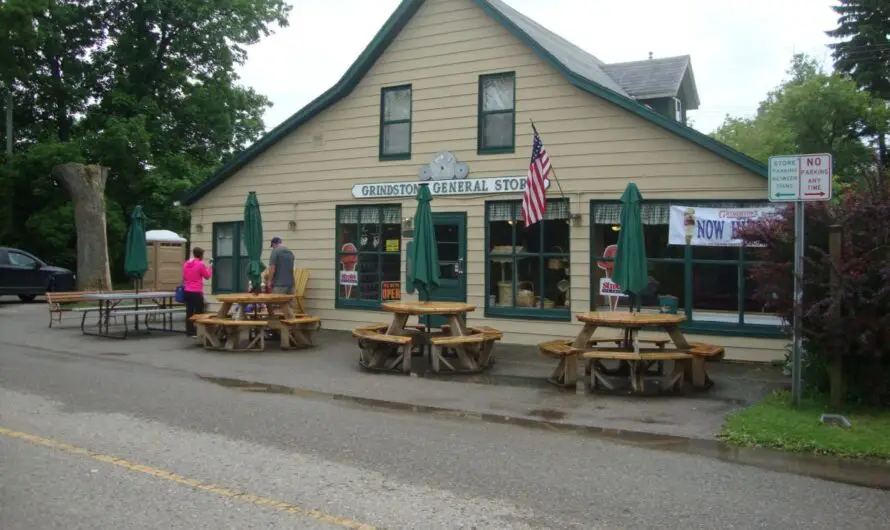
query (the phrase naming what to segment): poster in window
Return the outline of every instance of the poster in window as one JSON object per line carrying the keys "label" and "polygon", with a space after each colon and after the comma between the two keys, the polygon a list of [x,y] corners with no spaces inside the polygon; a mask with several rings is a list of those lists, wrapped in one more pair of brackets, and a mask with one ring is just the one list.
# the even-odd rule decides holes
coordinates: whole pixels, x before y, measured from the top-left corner
{"label": "poster in window", "polygon": [[776,214],[777,209],[770,207],[732,208],[709,208],[705,207],[670,205],[670,220],[669,245],[678,245],[707,246],[716,247],[739,247],[742,242],[739,234],[739,230],[749,224]]}
{"label": "poster in window", "polygon": [[388,252],[396,252],[400,250],[400,241],[397,239],[386,239],[386,245],[385,250]]}
{"label": "poster in window", "polygon": [[384,301],[401,300],[401,281],[384,281],[381,286],[382,288],[382,300]]}

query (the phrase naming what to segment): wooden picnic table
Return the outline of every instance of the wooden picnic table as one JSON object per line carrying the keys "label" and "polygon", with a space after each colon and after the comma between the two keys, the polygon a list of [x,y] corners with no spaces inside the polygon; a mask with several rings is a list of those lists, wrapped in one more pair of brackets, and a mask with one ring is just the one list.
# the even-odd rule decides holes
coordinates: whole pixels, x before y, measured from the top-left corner
{"label": "wooden picnic table", "polygon": [[[82,300],[95,301],[99,304],[97,309],[85,308],[78,309],[83,313],[81,324],[82,334],[112,338],[125,339],[129,335],[128,317],[134,317],[135,331],[139,332],[139,317],[145,318],[144,331],[155,331],[176,332],[173,322],[173,314],[178,313],[184,313],[185,309],[181,307],[175,307],[175,291],[146,291],[142,292],[128,291],[117,291],[119,292],[87,293],[82,294]],[[114,335],[110,330],[110,321],[119,317],[123,318],[123,333]],[[88,330],[86,323],[88,314],[95,311],[98,313],[97,331]],[[148,320],[152,316],[161,317],[161,328],[151,327]],[[121,302],[130,301],[137,303],[135,307],[120,307]],[[142,307],[137,307],[140,301],[149,302]]]}
{"label": "wooden picnic table", "polygon": [[[442,365],[446,366],[450,372],[469,373],[482,371],[493,362],[492,350],[494,342],[503,337],[499,331],[489,327],[466,327],[464,315],[475,310],[475,306],[462,302],[435,301],[415,302],[384,302],[381,309],[394,314],[390,324],[373,324],[353,329],[353,336],[358,339],[361,350],[359,362],[363,367],[374,370],[394,370],[399,368],[406,373],[410,372],[410,363],[413,347],[432,346],[431,359],[433,372],[443,372]],[[448,322],[434,333],[422,325],[408,326],[408,320],[413,316],[422,317],[431,315],[444,316]]]}
{"label": "wooden picnic table", "polygon": [[[688,342],[679,327],[687,319],[682,315],[656,313],[604,312],[589,312],[575,315],[577,320],[584,325],[573,341],[551,341],[538,345],[543,355],[560,358],[558,366],[551,376],[550,381],[559,386],[574,387],[583,392],[578,375],[578,360],[587,361],[586,372],[590,377],[591,389],[598,384],[613,388],[607,377],[616,373],[603,367],[602,360],[616,360],[628,366],[632,388],[638,392],[643,392],[644,380],[652,365],[669,360],[676,362],[674,371],[664,382],[668,388],[683,386],[687,377],[695,388],[704,388],[712,384],[705,370],[704,358],[722,356],[723,348],[719,346]],[[594,338],[594,333],[601,327],[623,330],[622,336],[612,338]],[[670,339],[640,339],[637,334],[642,330],[655,330],[665,332]],[[600,347],[602,343],[614,343],[616,346]]]}
{"label": "wooden picnic table", "polygon": [[[320,327],[320,318],[302,314],[295,314],[291,305],[297,294],[237,293],[216,296],[221,305],[215,316],[199,316],[195,321],[199,328],[199,338],[205,346],[214,349],[239,350],[264,350],[266,329],[278,330],[281,338],[280,343],[283,350],[296,346],[312,346],[312,333]],[[241,347],[241,330],[247,330],[248,342],[246,347]],[[229,317],[232,309],[237,303],[237,310]],[[266,309],[264,314],[259,313],[260,306]],[[252,306],[254,311],[247,311],[247,306]]]}

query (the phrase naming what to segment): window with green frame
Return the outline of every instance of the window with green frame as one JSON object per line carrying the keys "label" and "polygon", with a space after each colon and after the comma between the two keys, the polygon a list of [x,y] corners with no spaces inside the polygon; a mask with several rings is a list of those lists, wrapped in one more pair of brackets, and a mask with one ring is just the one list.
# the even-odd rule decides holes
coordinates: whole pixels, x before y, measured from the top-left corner
{"label": "window with green frame", "polygon": [[509,72],[479,76],[478,143],[477,149],[480,154],[491,153],[515,153],[515,73]]}
{"label": "window with green frame", "polygon": [[[781,318],[764,310],[763,304],[754,299],[753,294],[756,286],[748,271],[758,263],[752,260],[751,250],[737,247],[706,247],[669,245],[670,204],[719,208],[770,207],[769,203],[753,201],[709,201],[674,200],[670,201],[644,201],[641,208],[650,280],[649,288],[642,298],[642,305],[656,310],[667,295],[677,298],[678,310],[688,316],[686,326],[690,331],[763,336],[779,336],[783,330]],[[617,302],[618,307],[627,308],[628,298],[611,298],[599,295],[600,280],[610,274],[614,258],[603,256],[608,246],[617,244],[620,228],[621,204],[616,201],[591,201],[591,310],[609,310],[611,303]]]}
{"label": "window with green frame", "polygon": [[336,307],[371,309],[379,308],[383,291],[383,282],[397,282],[401,280],[401,205],[361,205],[357,206],[338,206],[336,210],[336,272],[337,290]]}
{"label": "window with green frame", "polygon": [[243,235],[243,221],[236,222],[212,223],[213,241],[212,255],[213,259],[212,289],[214,293],[247,292],[247,282],[246,271],[248,260]]}
{"label": "window with green frame", "polygon": [[381,89],[381,106],[379,144],[379,156],[381,160],[406,160],[411,158],[412,104],[412,87],[408,85],[393,87],[389,87]]}
{"label": "window with green frame", "polygon": [[521,212],[521,201],[486,201],[486,314],[494,316],[569,320],[569,292],[570,214],[568,201],[561,199],[547,200],[547,208],[543,220],[528,227],[523,224]]}

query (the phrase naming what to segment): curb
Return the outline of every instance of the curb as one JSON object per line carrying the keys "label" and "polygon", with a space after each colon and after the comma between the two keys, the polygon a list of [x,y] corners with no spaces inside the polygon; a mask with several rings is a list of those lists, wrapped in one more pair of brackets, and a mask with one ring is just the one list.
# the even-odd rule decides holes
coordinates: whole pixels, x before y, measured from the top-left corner
{"label": "curb", "polygon": [[670,435],[566,422],[472,411],[336,393],[221,377],[196,374],[199,379],[238,391],[290,395],[302,398],[350,403],[369,408],[428,415],[439,418],[507,425],[589,437],[626,446],[692,456],[705,457],[735,464],[875,489],[890,491],[890,464],[878,461],[854,460],[822,455],[783,452],[762,448],[751,448],[729,445],[717,440]]}

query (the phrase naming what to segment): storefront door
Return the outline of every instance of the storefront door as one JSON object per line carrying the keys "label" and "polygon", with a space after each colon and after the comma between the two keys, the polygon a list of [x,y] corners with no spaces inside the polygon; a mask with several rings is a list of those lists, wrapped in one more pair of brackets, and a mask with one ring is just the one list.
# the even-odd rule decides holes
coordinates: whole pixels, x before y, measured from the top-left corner
{"label": "storefront door", "polygon": [[[435,231],[439,261],[440,287],[431,295],[430,300],[466,302],[466,213],[433,213],[433,223]],[[445,317],[432,317],[429,326],[437,327],[445,323]]]}

